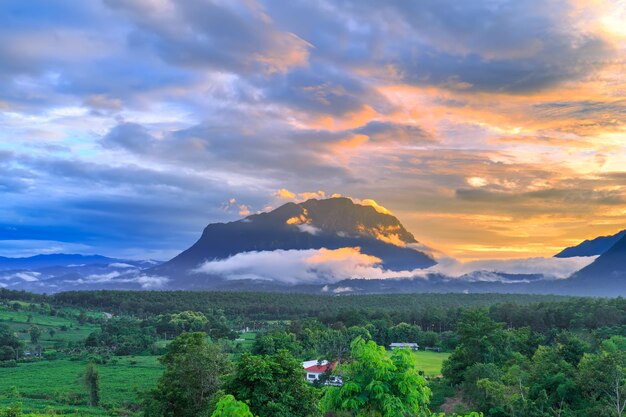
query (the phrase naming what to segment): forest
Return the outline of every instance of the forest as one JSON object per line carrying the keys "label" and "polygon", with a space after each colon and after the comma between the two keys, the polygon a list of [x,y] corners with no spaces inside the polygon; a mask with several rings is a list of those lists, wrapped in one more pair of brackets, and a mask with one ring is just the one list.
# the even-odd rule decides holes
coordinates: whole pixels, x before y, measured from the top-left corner
{"label": "forest", "polygon": [[[523,295],[469,294],[417,294],[338,296],[261,293],[92,291],[41,295],[0,289],[0,416],[76,416],[349,417],[435,416],[544,417],[623,416],[626,402],[626,300]],[[330,364],[313,382],[305,380],[304,360]],[[418,350],[389,348],[392,343],[415,343]]]}

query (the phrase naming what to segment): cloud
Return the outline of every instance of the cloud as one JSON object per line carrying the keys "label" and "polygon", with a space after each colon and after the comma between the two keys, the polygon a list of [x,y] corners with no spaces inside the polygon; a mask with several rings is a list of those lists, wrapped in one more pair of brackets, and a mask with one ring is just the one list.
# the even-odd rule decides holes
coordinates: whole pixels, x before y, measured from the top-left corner
{"label": "cloud", "polygon": [[76,284],[111,284],[112,286],[120,284],[138,284],[143,289],[156,289],[164,287],[170,280],[169,278],[158,276],[142,274],[135,272],[126,272],[112,271],[112,272],[101,274],[94,274],[75,280],[66,280],[65,283]]}
{"label": "cloud", "polygon": [[476,272],[486,272],[488,275],[475,275],[481,280],[501,280],[497,276],[489,278],[489,273],[522,274],[537,274],[556,279],[564,279],[590,264],[598,257],[592,256],[590,257],[554,258],[539,258],[541,257],[522,259],[496,260],[483,260],[466,262],[462,263],[450,258],[438,259],[438,264],[425,270],[420,271],[421,274],[437,273],[452,277],[458,277]]}
{"label": "cloud", "polygon": [[208,261],[198,267],[194,272],[215,275],[219,275],[231,280],[247,279],[276,281],[291,284],[314,283],[331,283],[350,278],[379,279],[395,277],[401,277],[402,273],[387,271],[379,267],[381,260],[373,256],[362,254],[359,248],[346,247],[339,249],[282,250],[240,253],[223,260]]}
{"label": "cloud", "polygon": [[256,1],[242,2],[229,2],[190,0],[183,3],[168,1],[158,3],[135,1],[106,0],[105,4],[124,13],[135,25],[136,30],[129,35],[129,42],[139,49],[146,49],[154,52],[165,61],[173,65],[241,72],[260,71],[270,74],[276,72],[285,72],[295,66],[301,66],[307,63],[310,45],[292,33],[280,31]]}
{"label": "cloud", "polygon": [[20,272],[13,274],[1,277],[0,279],[4,280],[8,280],[17,279],[27,282],[35,282],[40,280],[41,273],[29,271],[27,272]]}
{"label": "cloud", "polygon": [[296,226],[298,227],[298,229],[302,232],[311,234],[312,235],[316,235],[320,233],[321,229],[316,227],[309,224],[300,224]]}
{"label": "cloud", "polygon": [[[622,2],[604,0],[510,1],[391,1],[368,0],[333,2],[114,0],[85,2],[5,0],[0,17],[0,149],[0,230],[11,242],[0,243],[2,254],[33,253],[55,247],[80,252],[170,257],[191,244],[207,223],[233,220],[281,202],[323,197],[315,189],[383,201],[416,236],[453,255],[465,259],[495,256],[545,256],[578,239],[620,231],[625,223],[626,190],[623,184],[625,111],[623,69],[625,61]],[[270,195],[276,189],[313,191],[280,199]],[[219,208],[231,197],[238,202],[226,211]]]}
{"label": "cloud", "polygon": [[84,282],[99,283],[105,282],[109,282],[116,278],[120,277],[123,273],[122,273],[118,271],[112,271],[107,273],[101,274],[93,274],[89,275],[84,278]]}
{"label": "cloud", "polygon": [[333,283],[348,279],[390,279],[423,278],[431,274],[438,274],[454,278],[462,277],[471,281],[507,281],[499,274],[540,275],[548,279],[564,279],[593,262],[598,257],[550,258],[537,258],[502,260],[485,260],[461,263],[450,258],[438,258],[438,264],[427,269],[408,271],[388,271],[380,267],[380,259],[361,253],[359,248],[345,248],[330,250],[322,248],[306,250],[282,250],[240,253],[223,260],[206,261],[193,272],[220,276],[230,280],[240,280],[244,279],[273,281],[291,284],[324,283]]}
{"label": "cloud", "polygon": [[116,263],[112,263],[107,266],[110,268],[119,268],[123,269],[136,268],[135,266],[125,263],[118,262]]}
{"label": "cloud", "polygon": [[354,291],[352,287],[337,287],[333,289],[333,293],[338,294],[344,293],[348,293]]}

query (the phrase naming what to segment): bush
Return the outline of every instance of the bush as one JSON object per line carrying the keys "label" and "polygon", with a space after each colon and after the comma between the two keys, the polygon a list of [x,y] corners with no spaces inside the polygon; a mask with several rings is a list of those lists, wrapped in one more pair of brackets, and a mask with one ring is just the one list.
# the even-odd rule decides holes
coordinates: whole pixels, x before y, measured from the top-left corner
{"label": "bush", "polygon": [[14,360],[8,360],[6,361],[0,361],[0,368],[12,368],[17,367],[17,362]]}
{"label": "bush", "polygon": [[20,417],[22,414],[22,404],[18,402],[13,404],[1,412],[0,416],[5,417]]}

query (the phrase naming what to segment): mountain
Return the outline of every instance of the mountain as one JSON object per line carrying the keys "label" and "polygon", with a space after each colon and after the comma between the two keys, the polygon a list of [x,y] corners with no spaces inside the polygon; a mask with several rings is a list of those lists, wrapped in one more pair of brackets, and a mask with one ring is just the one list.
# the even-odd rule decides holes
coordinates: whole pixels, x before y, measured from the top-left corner
{"label": "mountain", "polygon": [[29,270],[56,266],[62,266],[66,267],[74,265],[82,265],[107,264],[126,261],[118,259],[110,258],[99,255],[58,254],[42,254],[29,257],[16,258],[0,257],[0,270],[25,269]]}
{"label": "mountain", "polygon": [[614,235],[608,236],[603,236],[590,240],[586,240],[579,245],[567,248],[555,255],[555,257],[564,258],[586,256],[594,256],[601,255],[606,252],[623,237],[626,236],[626,229]]}
{"label": "mountain", "polygon": [[198,242],[168,262],[152,269],[151,273],[169,276],[181,280],[184,275],[188,275],[188,284],[194,284],[199,274],[188,274],[206,261],[225,259],[237,254],[262,251],[353,248],[359,247],[361,253],[379,258],[384,269],[397,271],[431,267],[436,263],[432,257],[419,250],[420,244],[411,233],[407,231],[397,218],[381,208],[354,203],[350,198],[311,199],[299,204],[288,203],[272,211],[253,215],[234,222],[208,224]]}
{"label": "mountain", "polygon": [[573,288],[580,290],[581,294],[590,295],[626,295],[626,236],[624,236],[608,250],[597,258],[594,262],[574,274],[568,281],[568,285]]}
{"label": "mountain", "polygon": [[55,254],[48,254],[22,258],[14,258],[0,257],[0,288],[38,292],[55,292],[73,289],[146,289],[153,288],[161,284],[164,280],[154,277],[146,277],[143,271],[161,263],[153,260],[130,260],[111,258],[99,255]]}

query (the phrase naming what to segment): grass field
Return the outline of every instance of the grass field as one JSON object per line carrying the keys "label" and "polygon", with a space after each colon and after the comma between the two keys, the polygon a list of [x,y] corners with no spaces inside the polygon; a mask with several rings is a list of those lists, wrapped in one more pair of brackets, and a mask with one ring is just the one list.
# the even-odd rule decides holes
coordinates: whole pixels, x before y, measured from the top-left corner
{"label": "grass field", "polygon": [[256,338],[257,332],[246,332],[244,333],[240,333],[239,338],[244,340],[241,343],[244,350],[251,350],[254,344],[255,338]]}
{"label": "grass field", "polygon": [[[80,403],[76,398],[86,398],[87,392],[82,381],[87,361],[54,360],[20,364],[15,368],[0,368],[0,404],[7,405],[19,400],[23,402],[25,412],[37,411],[42,412],[51,407],[56,410],[60,407],[70,411],[77,407],[66,405],[73,402]],[[143,357],[115,357],[108,363],[104,365],[97,365],[100,374],[101,396],[101,403],[106,406],[117,407],[130,403],[137,403],[137,391],[145,391],[154,387],[163,369],[156,356],[149,356]]]}
{"label": "grass field", "polygon": [[[5,306],[0,306],[0,323],[7,324],[13,328],[19,338],[24,342],[27,347],[30,343],[30,336],[28,332],[31,326],[36,326],[40,328],[42,332],[40,338],[39,343],[44,349],[48,349],[52,347],[56,341],[63,340],[70,342],[82,341],[92,332],[100,327],[99,326],[87,323],[80,325],[76,319],[49,315],[37,312],[25,311],[15,311]],[[55,333],[53,338],[49,333],[50,329],[54,329]],[[61,330],[62,326],[68,330]]]}
{"label": "grass field", "polygon": [[[86,406],[87,391],[82,380],[87,364],[87,360],[75,360],[65,359],[20,363],[14,368],[0,368],[0,408],[19,402],[25,415],[103,416],[119,415],[114,409],[138,402],[137,393],[155,387],[163,369],[156,356],[114,357],[106,364],[97,365],[100,374],[101,400],[102,408],[94,408]],[[54,350],[55,343],[59,341],[72,342],[81,342],[92,332],[98,329],[99,325],[87,323],[81,324],[77,321],[78,311],[64,310],[66,317],[48,315],[45,308],[30,312],[28,304],[22,303],[22,310],[16,311],[6,306],[0,306],[0,323],[8,324],[23,342],[26,350],[30,349],[31,344],[29,332],[30,326],[38,326],[42,332],[38,343],[47,351]],[[103,313],[87,312],[87,316],[98,317]],[[50,334],[50,329],[55,329],[54,338]]]}
{"label": "grass field", "polygon": [[418,370],[423,371],[425,376],[433,377],[441,375],[442,363],[451,355],[448,353],[440,353],[428,351],[417,351],[412,353],[416,360]]}

